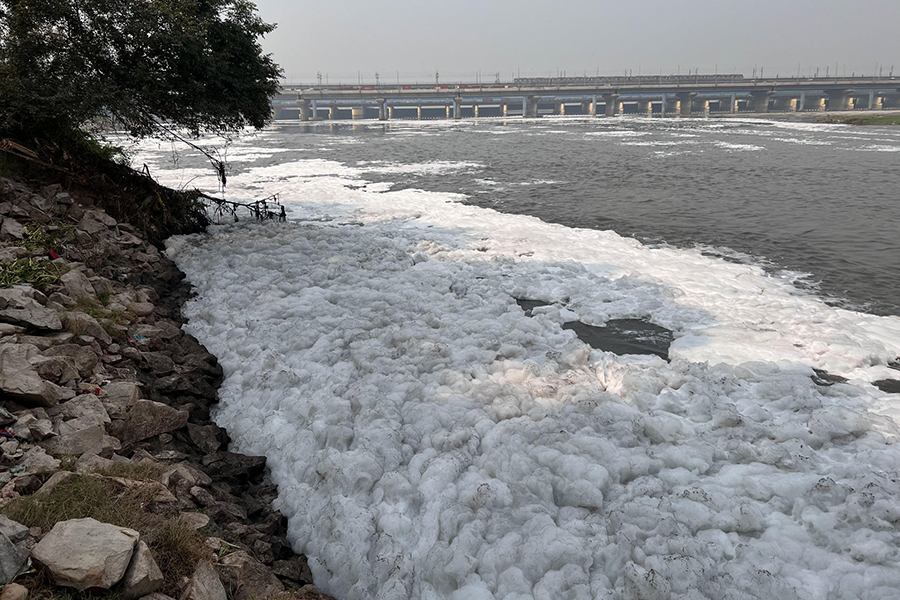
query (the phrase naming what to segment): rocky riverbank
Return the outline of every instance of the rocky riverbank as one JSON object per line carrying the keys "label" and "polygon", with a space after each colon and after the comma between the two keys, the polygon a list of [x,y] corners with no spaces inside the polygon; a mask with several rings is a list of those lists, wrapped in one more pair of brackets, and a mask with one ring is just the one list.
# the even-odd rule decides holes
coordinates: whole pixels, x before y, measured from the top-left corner
{"label": "rocky riverbank", "polygon": [[276,491],[268,478],[264,459],[229,452],[227,433],[209,420],[223,373],[215,357],[181,329],[180,307],[190,292],[182,273],[132,225],[117,221],[95,205],[95,197],[56,185],[36,187],[0,178],[0,428],[0,575],[3,600],[58,597],[59,586],[92,593],[105,588],[119,598],[217,600],[277,597],[290,591],[293,598],[327,599],[313,587],[305,558],[294,554],[285,538],[285,519],[270,506]]}

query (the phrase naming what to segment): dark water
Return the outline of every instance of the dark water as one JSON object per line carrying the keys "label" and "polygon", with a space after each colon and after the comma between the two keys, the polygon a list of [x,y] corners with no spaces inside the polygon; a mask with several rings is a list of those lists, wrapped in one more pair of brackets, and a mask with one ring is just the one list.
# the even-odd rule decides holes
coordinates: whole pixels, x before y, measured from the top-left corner
{"label": "dark water", "polygon": [[[391,181],[396,189],[407,187],[466,194],[470,203],[506,212],[527,214],[572,227],[607,229],[651,243],[703,248],[728,259],[761,263],[773,271],[785,270],[810,274],[800,285],[811,286],[833,303],[880,314],[900,314],[900,128],[725,120],[549,119],[526,122],[515,119],[449,122],[277,124],[265,144],[304,150],[299,154],[285,153],[252,165],[316,157],[373,170],[363,175],[369,181]],[[471,167],[435,173],[382,173],[372,160],[389,165],[442,161],[474,163]]]}

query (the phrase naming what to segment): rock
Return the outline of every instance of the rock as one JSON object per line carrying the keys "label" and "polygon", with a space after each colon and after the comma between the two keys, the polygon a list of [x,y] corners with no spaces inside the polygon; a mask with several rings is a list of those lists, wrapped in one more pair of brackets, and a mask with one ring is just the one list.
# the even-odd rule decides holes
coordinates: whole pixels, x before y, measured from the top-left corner
{"label": "rock", "polygon": [[97,425],[45,441],[41,444],[48,452],[58,455],[64,454],[79,455],[90,452],[102,456],[109,456],[114,452],[122,448],[118,439],[107,435],[103,425]]}
{"label": "rock", "polygon": [[0,533],[0,583],[5,584],[15,578],[25,564],[27,558],[13,543],[6,535]]}
{"label": "rock", "polygon": [[44,357],[57,357],[64,358],[70,367],[74,368],[80,377],[87,378],[92,374],[95,367],[99,361],[99,357],[91,348],[74,344],[62,344],[51,348],[44,352]]}
{"label": "rock", "polygon": [[58,471],[51,476],[36,492],[37,495],[46,495],[51,493],[53,489],[61,485],[65,485],[80,476],[70,471]]}
{"label": "rock", "polygon": [[76,310],[67,312],[64,315],[67,329],[72,333],[76,335],[88,335],[94,337],[104,347],[112,343],[112,338],[103,328],[98,321],[89,315],[81,311]]}
{"label": "rock", "polygon": [[138,400],[128,413],[123,430],[123,442],[132,443],[184,427],[187,423],[189,416],[188,411],[180,411],[161,403],[145,400]]}
{"label": "rock", "polygon": [[80,375],[79,372],[71,362],[59,357],[38,356],[30,360],[31,364],[41,378],[62,385],[77,381]]}
{"label": "rock", "polygon": [[264,473],[267,458],[250,456],[229,452],[217,452],[203,457],[202,464],[211,475],[217,479],[232,478],[244,479]]}
{"label": "rock", "polygon": [[78,224],[78,230],[83,231],[93,236],[108,230],[110,226],[114,226],[115,222],[111,225],[107,225],[104,220],[98,217],[102,214],[98,211],[90,210],[91,211],[86,211]]}
{"label": "rock", "polygon": [[5,515],[0,514],[0,532],[8,538],[14,544],[18,543],[29,537],[29,528],[17,522],[12,520]]}
{"label": "rock", "polygon": [[213,424],[203,426],[194,424],[188,424],[188,434],[191,440],[204,454],[216,453],[222,445],[225,435],[224,430]]}
{"label": "rock", "polygon": [[140,541],[122,581],[123,600],[133,600],[154,592],[163,585],[163,576],[146,543]]}
{"label": "rock", "polygon": [[0,406],[0,427],[4,427],[14,423],[18,418],[4,408],[5,407]]}
{"label": "rock", "polygon": [[60,330],[62,326],[59,316],[53,309],[45,307],[34,298],[34,289],[27,286],[18,286],[0,290],[0,321],[26,327],[31,327],[44,330]]}
{"label": "rock", "polygon": [[284,591],[284,587],[275,575],[272,570],[257,561],[244,551],[236,551],[225,556],[219,561],[220,568],[226,579],[234,590],[233,600],[248,600],[252,597],[261,598],[267,598]]}
{"label": "rock", "polygon": [[34,473],[38,473],[44,471],[54,471],[59,469],[61,462],[46,453],[44,449],[39,446],[36,446],[27,451],[21,460],[20,465],[25,466],[27,472]]}
{"label": "rock", "polygon": [[217,501],[208,490],[199,486],[192,486],[189,491],[192,497],[202,506],[206,507],[213,506]]}
{"label": "rock", "polygon": [[881,379],[872,383],[882,391],[886,393],[895,394],[900,394],[900,380],[888,379]]}
{"label": "rock", "polygon": [[26,330],[24,327],[13,325],[9,323],[4,323],[0,322],[0,337],[3,337],[11,335],[16,335],[24,333]]}
{"label": "rock", "polygon": [[[95,394],[82,394],[60,405],[60,413],[64,421],[60,425],[60,434],[65,434],[97,425],[103,425],[112,422],[102,401]],[[80,426],[68,431],[63,430],[63,425],[72,423],[72,421],[78,421]]]}
{"label": "rock", "polygon": [[93,453],[85,453],[79,457],[75,465],[75,469],[78,474],[91,473],[108,470],[114,466],[115,461],[103,458]]}
{"label": "rock", "polygon": [[168,356],[159,352],[147,352],[142,354],[142,358],[155,375],[160,376],[173,372],[175,369],[175,362]]}
{"label": "rock", "polygon": [[138,383],[129,381],[118,381],[110,383],[103,387],[103,390],[106,391],[108,400],[115,403],[122,403],[129,405],[137,401],[140,396],[140,388]]}
{"label": "rock", "polygon": [[[41,418],[31,412],[26,412],[17,420],[12,429],[17,436],[26,440],[33,441],[40,441],[50,436],[53,432],[53,423],[47,418]],[[39,410],[46,416],[42,409]]]}
{"label": "rock", "polygon": [[212,479],[194,466],[188,463],[179,463],[166,470],[160,477],[160,483],[171,489],[183,481],[189,490],[192,486],[207,486],[212,483]]}
{"label": "rock", "polygon": [[37,350],[34,346],[13,344],[3,344],[0,348],[0,390],[6,394],[12,399],[42,406],[51,406],[57,403],[60,397],[57,386],[41,379],[34,367],[28,361],[29,353]]}
{"label": "rock", "polygon": [[19,477],[14,480],[14,489],[17,494],[24,495],[30,495],[38,491],[41,486],[41,481],[36,475],[26,475],[25,476]]}
{"label": "rock", "polygon": [[141,600],[176,600],[166,595],[161,593],[153,593],[142,597]]}
{"label": "rock", "polygon": [[199,563],[187,587],[180,600],[227,600],[226,591],[215,570],[209,562],[204,560]]}
{"label": "rock", "polygon": [[60,279],[66,290],[66,295],[75,300],[83,298],[93,298],[95,294],[94,289],[86,275],[78,269],[73,269],[64,274]]}
{"label": "rock", "polygon": [[24,227],[14,219],[6,217],[0,226],[0,239],[7,240],[20,240],[24,238]]}
{"label": "rock", "polygon": [[109,589],[122,579],[130,562],[139,538],[139,532],[130,529],[100,522],[90,518],[70,520],[56,523],[52,529],[32,550],[32,560],[47,569],[55,584],[83,590],[90,588]]}
{"label": "rock", "polygon": [[278,560],[273,563],[273,572],[277,575],[298,583],[312,583],[312,574],[309,568],[306,557],[301,555],[296,555],[287,560]]}
{"label": "rock", "polygon": [[0,600],[25,600],[29,593],[27,588],[21,585],[14,583],[9,583],[3,587],[2,592],[0,595]]}
{"label": "rock", "polygon": [[322,593],[313,585],[306,585],[292,592],[290,598],[292,600],[335,600],[334,598]]}
{"label": "rock", "polygon": [[154,313],[155,307],[152,303],[146,302],[135,302],[133,303],[129,303],[127,307],[129,311],[140,317],[148,316]]}
{"label": "rock", "polygon": [[209,524],[210,520],[209,516],[200,512],[186,511],[181,513],[180,517],[191,529],[198,530]]}

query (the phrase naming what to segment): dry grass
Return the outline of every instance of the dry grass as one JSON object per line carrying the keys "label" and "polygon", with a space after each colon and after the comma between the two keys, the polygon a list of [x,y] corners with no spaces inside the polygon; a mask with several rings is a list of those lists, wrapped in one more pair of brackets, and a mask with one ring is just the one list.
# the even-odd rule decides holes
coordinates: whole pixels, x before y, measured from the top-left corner
{"label": "dry grass", "polygon": [[[57,521],[89,517],[100,521],[134,529],[141,533],[141,539],[147,543],[166,580],[160,592],[177,597],[179,580],[192,573],[199,560],[212,557],[211,551],[205,544],[205,537],[191,528],[187,522],[179,517],[168,518],[149,512],[147,507],[154,493],[154,489],[126,488],[110,480],[99,477],[81,476],[69,483],[56,487],[48,495],[28,496],[16,499],[1,509],[8,517],[29,527],[39,527],[47,533]],[[23,584],[32,589],[32,598],[47,600],[54,598],[73,600],[89,596],[47,588],[47,582],[38,577],[24,579]],[[125,465],[111,469],[117,476],[138,479],[153,473],[155,465]]]}

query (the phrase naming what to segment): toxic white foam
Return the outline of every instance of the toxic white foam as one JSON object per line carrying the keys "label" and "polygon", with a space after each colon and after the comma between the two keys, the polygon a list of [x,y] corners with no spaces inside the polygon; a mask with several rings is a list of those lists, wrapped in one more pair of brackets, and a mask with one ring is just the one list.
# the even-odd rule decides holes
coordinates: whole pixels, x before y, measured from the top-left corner
{"label": "toxic white foam", "polygon": [[[236,450],[267,456],[294,548],[308,555],[317,585],[342,600],[383,599],[669,598],[812,599],[893,598],[900,583],[900,493],[897,415],[890,398],[867,383],[891,373],[884,364],[900,354],[900,320],[835,309],[752,266],[733,264],[692,251],[649,247],[610,232],[579,230],[460,204],[461,197],[413,190],[371,193],[347,166],[322,161],[299,161],[246,171],[231,181],[246,190],[280,191],[290,207],[293,223],[217,227],[208,235],[174,239],[169,250],[199,292],[186,308],[190,330],[221,359],[226,375],[216,419],[230,431]],[[593,351],[560,326],[573,318],[598,326],[617,316],[646,318],[676,331],[672,362]],[[846,375],[852,383],[820,389],[810,380],[811,366]],[[527,318],[513,298],[527,298],[556,303]]]}

